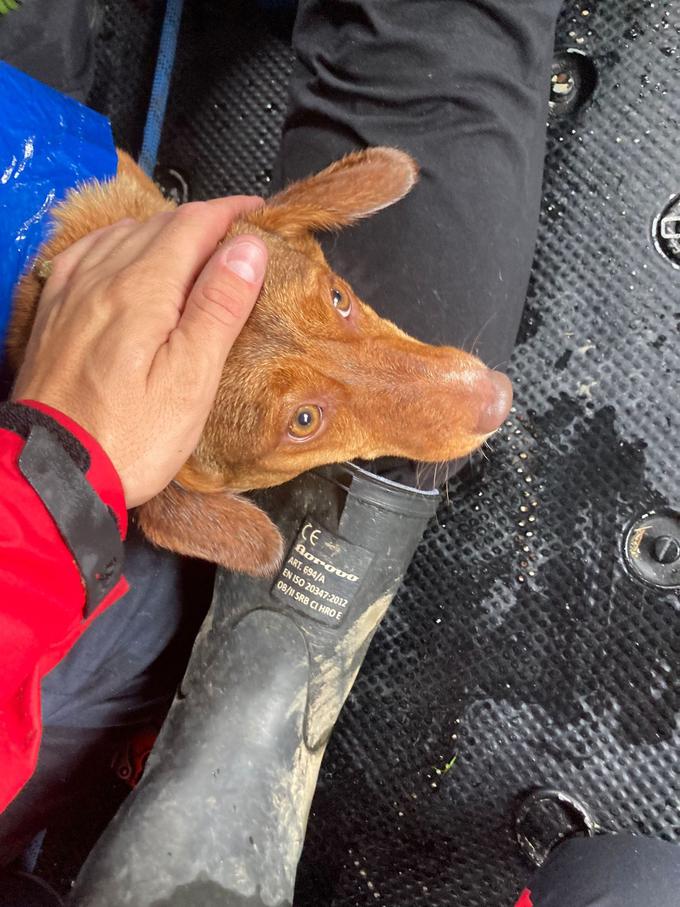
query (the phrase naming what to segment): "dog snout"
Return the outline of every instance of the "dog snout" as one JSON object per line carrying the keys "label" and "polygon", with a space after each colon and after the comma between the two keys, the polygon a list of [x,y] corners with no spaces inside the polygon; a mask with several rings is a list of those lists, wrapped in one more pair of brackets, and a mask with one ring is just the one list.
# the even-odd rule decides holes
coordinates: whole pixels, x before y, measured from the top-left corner
{"label": "dog snout", "polygon": [[478,411],[477,430],[478,434],[489,434],[495,432],[502,424],[508,415],[512,404],[513,394],[512,383],[505,374],[491,369],[483,369],[476,382],[481,403]]}

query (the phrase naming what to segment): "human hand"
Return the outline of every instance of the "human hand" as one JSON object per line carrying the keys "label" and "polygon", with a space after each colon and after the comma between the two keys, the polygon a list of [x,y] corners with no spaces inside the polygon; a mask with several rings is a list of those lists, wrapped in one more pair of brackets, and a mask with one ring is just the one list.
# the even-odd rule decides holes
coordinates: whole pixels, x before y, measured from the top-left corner
{"label": "human hand", "polygon": [[239,236],[215,249],[237,217],[263,204],[259,198],[234,197],[185,205],[175,211],[158,214],[143,224],[128,219],[90,234],[55,257],[39,303],[35,322],[12,397],[46,403],[72,418],[96,438],[111,459],[121,479],[128,508],[140,505],[162,491],[195,449],[215,396],[222,367],[260,292],[268,257],[264,243],[255,236]]}

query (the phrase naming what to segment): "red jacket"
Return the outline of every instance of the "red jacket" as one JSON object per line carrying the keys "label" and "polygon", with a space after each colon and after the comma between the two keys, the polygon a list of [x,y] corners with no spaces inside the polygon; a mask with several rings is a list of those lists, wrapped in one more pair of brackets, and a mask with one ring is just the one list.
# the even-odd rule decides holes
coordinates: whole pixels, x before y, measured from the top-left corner
{"label": "red jacket", "polygon": [[[12,800],[30,777],[35,767],[41,736],[40,707],[40,681],[63,657],[96,617],[128,590],[122,577],[88,619],[84,617],[85,591],[79,570],[50,515],[36,493],[19,471],[17,461],[25,442],[23,438],[8,429],[0,429],[0,811]],[[92,459],[86,477],[103,502],[115,512],[123,539],[127,529],[127,517],[122,486],[113,465],[97,442],[71,419],[47,406],[30,402],[31,406],[46,413],[59,422],[85,446]]]}

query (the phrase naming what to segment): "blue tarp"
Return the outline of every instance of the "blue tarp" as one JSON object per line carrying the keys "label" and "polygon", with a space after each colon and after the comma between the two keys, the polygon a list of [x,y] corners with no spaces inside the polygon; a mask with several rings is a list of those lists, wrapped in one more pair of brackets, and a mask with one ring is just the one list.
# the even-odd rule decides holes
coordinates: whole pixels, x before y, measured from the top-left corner
{"label": "blue tarp", "polygon": [[68,189],[94,178],[107,179],[116,173],[117,159],[109,121],[103,116],[33,79],[0,60],[0,343],[4,335],[9,317],[13,288],[47,236],[50,226],[49,209],[66,195]]}

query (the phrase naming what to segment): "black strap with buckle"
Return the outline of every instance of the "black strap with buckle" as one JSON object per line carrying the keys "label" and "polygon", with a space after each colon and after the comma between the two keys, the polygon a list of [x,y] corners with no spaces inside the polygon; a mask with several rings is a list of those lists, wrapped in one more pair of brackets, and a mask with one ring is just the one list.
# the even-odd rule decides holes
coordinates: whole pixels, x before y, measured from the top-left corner
{"label": "black strap with buckle", "polygon": [[19,470],[38,495],[57,526],[79,569],[86,591],[85,617],[89,616],[118,582],[122,572],[124,550],[115,516],[97,494],[85,477],[90,464],[90,456],[85,447],[58,422],[40,411],[21,404],[8,403],[0,405],[0,427],[13,431],[26,439],[18,460]]}

